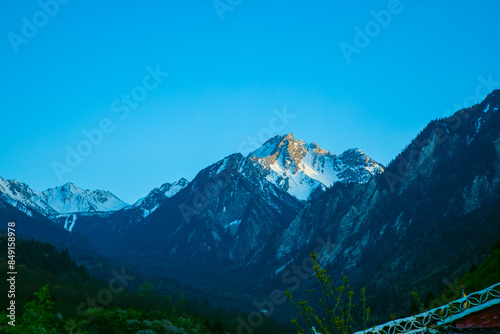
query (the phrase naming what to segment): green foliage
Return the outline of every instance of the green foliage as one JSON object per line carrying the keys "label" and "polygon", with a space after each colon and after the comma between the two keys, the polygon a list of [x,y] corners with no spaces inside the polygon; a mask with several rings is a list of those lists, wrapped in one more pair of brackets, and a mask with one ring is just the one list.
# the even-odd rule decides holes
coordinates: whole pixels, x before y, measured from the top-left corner
{"label": "green foliage", "polygon": [[[120,289],[120,281],[115,281],[113,288],[112,299],[105,305],[99,303],[99,296],[106,296],[102,292],[109,291],[109,282],[93,278],[83,266],[78,266],[66,250],[60,251],[50,244],[18,238],[17,243],[17,253],[16,308],[18,312],[15,327],[7,324],[10,320],[5,313],[10,301],[5,298],[0,298],[0,306],[4,311],[0,312],[0,332],[17,334],[36,333],[91,334],[98,333],[115,334],[142,333],[217,334],[236,333],[239,325],[236,319],[240,316],[246,320],[249,314],[231,312],[221,308],[212,308],[207,300],[194,299],[190,290],[185,296],[180,287],[169,287],[170,281],[151,278],[155,284],[149,281],[135,282],[134,286],[139,291],[133,292],[131,283],[126,289]],[[266,318],[261,326],[254,333],[289,333],[272,318]],[[0,255],[0,271],[7,272],[8,268],[5,253]],[[1,291],[8,291],[8,282],[2,279],[0,286]],[[0,238],[0,248],[7,249],[6,238]],[[158,282],[165,284],[159,293]],[[93,266],[97,262],[88,260]]]}
{"label": "green foliage", "polygon": [[420,298],[416,290],[413,290],[412,293],[412,295],[419,308],[420,313],[421,312],[424,312],[425,310],[424,304],[422,303]]}
{"label": "green foliage", "polygon": [[[461,297],[461,278],[474,261],[477,266],[489,253],[493,244],[500,233],[500,199],[465,215],[441,217],[428,217],[427,210],[433,214],[435,206],[454,205],[442,192],[444,197],[439,203],[430,197],[429,209],[421,212],[407,212],[406,208],[410,207],[411,202],[393,203],[401,206],[401,211],[405,211],[402,218],[405,221],[413,220],[408,227],[407,236],[402,239],[398,248],[390,248],[391,242],[385,250],[380,250],[383,260],[371,263],[372,257],[360,258],[357,268],[373,268],[366,273],[363,279],[358,281],[355,270],[350,277],[358,286],[366,286],[368,291],[377,293],[368,293],[368,303],[372,308],[372,318],[378,318],[377,323],[384,323],[390,320],[389,313],[395,313],[398,318],[409,317],[414,301],[410,294],[414,288],[418,291],[426,308],[429,309],[440,306]],[[415,192],[411,200],[423,200],[422,194],[431,195],[424,188],[421,193]],[[465,292],[476,291],[482,287],[474,287],[464,280]],[[440,300],[427,302],[426,295],[431,292]],[[435,222],[423,230],[424,224],[418,224],[426,219]],[[446,289],[446,296],[441,299],[442,289]],[[391,217],[381,217],[381,222]],[[483,286],[489,286],[495,282]]]}
{"label": "green foliage", "polygon": [[[307,291],[313,298],[317,298],[321,309],[317,311],[310,302],[301,299],[297,303],[293,298],[291,292],[287,290],[286,294],[290,300],[298,309],[307,324],[307,329],[303,328],[297,319],[292,319],[291,323],[297,327],[297,333],[318,333],[329,334],[338,333],[347,334],[352,333],[355,323],[352,312],[355,305],[353,303],[354,291],[350,289],[349,282],[346,276],[343,276],[343,284],[339,286],[335,286],[326,269],[321,267],[318,262],[318,254],[314,252],[309,256],[311,257],[316,279],[321,289],[319,298],[313,289]],[[365,289],[361,289],[363,328],[366,328],[370,318],[370,308],[366,306],[366,302]]]}
{"label": "green foliage", "polygon": [[478,291],[497,283],[500,282],[500,242],[497,240],[486,258],[477,266],[473,263],[468,271],[464,274],[462,278],[453,282],[454,283],[447,282],[447,286],[443,290],[440,296],[436,298],[430,292],[426,298],[426,309],[430,309],[447,304],[459,298],[463,297],[462,290],[463,288],[465,294],[467,294]]}
{"label": "green foliage", "polygon": [[363,316],[362,314],[363,322],[363,328],[366,329],[369,321],[370,321],[371,310],[370,307],[367,307],[366,288],[362,288],[361,290],[362,300],[362,306]]}
{"label": "green foliage", "polygon": [[39,291],[34,294],[37,298],[28,303],[24,307],[24,312],[20,318],[16,319],[15,326],[6,325],[5,323],[11,320],[6,317],[2,318],[3,327],[2,328],[3,332],[8,333],[31,333],[35,334],[44,333],[57,333],[57,323],[55,315],[52,312],[54,302],[53,304],[52,298],[49,291],[48,286],[44,286]]}
{"label": "green foliage", "polygon": [[464,284],[467,288],[467,292],[471,292],[483,289],[487,287],[496,283],[500,282],[500,244],[497,240],[497,242],[487,257],[483,262],[478,265],[475,271],[473,267],[464,275],[463,280]]}
{"label": "green foliage", "polygon": [[168,317],[164,314],[160,312],[146,312],[135,310],[131,310],[113,309],[109,310],[101,309],[89,309],[87,315],[92,321],[80,324],[83,329],[89,333],[108,333],[112,334],[125,333],[158,333],[156,334],[170,333],[189,334],[193,333],[208,334],[213,333],[207,323],[198,318],[181,316],[175,317]]}
{"label": "green foliage", "polygon": [[213,325],[199,317],[187,316],[177,316],[160,312],[147,312],[140,310],[131,310],[95,308],[87,309],[85,317],[79,320],[71,319],[65,321],[57,318],[53,311],[54,304],[47,285],[34,294],[36,298],[25,305],[23,316],[16,320],[16,326],[11,326],[7,324],[10,320],[6,315],[1,315],[0,322],[2,329],[2,333],[23,334],[27,333],[40,334],[61,333],[78,334],[107,333],[111,334],[140,333],[155,333],[203,334],[220,333],[222,328],[213,331]]}
{"label": "green foliage", "polygon": [[151,297],[155,295],[156,293],[156,292],[153,286],[150,282],[146,281],[144,281],[141,285],[139,289],[139,295],[148,298],[146,297]]}
{"label": "green foliage", "polygon": [[47,285],[40,289],[40,291],[35,293],[36,299],[28,303],[24,307],[24,313],[18,326],[24,326],[29,332],[38,333],[55,333],[56,329],[52,327],[54,323],[55,316],[52,312],[54,302],[53,302]]}
{"label": "green foliage", "polygon": [[429,308],[431,302],[436,298],[432,292],[428,292],[426,296],[424,304],[424,308],[427,309]]}

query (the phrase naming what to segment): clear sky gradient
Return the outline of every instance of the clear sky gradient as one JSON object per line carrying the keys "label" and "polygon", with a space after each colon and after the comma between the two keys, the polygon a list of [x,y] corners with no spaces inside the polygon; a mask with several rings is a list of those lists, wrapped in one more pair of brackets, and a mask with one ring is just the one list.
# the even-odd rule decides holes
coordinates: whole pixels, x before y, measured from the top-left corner
{"label": "clear sky gradient", "polygon": [[[288,133],[338,154],[351,147],[357,147],[379,162],[387,164],[430,120],[447,115],[465,103],[470,105],[494,88],[500,88],[500,2],[495,0],[475,1],[325,1],[298,1],[228,0],[212,1],[75,1],[24,1],[5,0],[0,2],[0,96],[1,123],[0,140],[0,176],[25,182],[38,191],[71,181],[83,188],[109,190],[130,204],[154,188],[182,177],[192,179],[199,170],[234,152],[245,153],[271,136]],[[67,165],[68,148],[88,154]],[[54,161],[69,168],[58,176],[54,169]],[[84,135],[84,131],[94,135],[92,144]],[[289,116],[279,120],[276,115],[285,111]]]}

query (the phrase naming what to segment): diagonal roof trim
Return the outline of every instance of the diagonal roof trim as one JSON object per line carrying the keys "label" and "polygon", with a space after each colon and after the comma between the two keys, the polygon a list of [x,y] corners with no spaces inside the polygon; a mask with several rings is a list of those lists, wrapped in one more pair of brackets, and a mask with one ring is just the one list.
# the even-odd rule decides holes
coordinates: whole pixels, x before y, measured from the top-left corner
{"label": "diagonal roof trim", "polygon": [[436,328],[442,325],[449,324],[468,315],[490,307],[500,303],[500,282],[478,292],[471,293],[467,296],[445,305],[414,316],[409,317],[388,322],[384,324],[362,331],[355,332],[355,334],[396,334],[400,333],[409,334],[418,333],[425,330]]}

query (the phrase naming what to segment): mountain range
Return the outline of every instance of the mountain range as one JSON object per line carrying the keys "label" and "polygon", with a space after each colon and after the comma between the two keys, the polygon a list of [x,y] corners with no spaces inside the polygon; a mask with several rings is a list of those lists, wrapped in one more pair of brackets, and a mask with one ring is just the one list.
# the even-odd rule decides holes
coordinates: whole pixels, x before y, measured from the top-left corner
{"label": "mountain range", "polygon": [[6,180],[0,177],[0,195],[2,199],[18,208],[29,215],[31,215],[33,210],[46,215],[50,217],[54,215],[83,212],[115,211],[124,208],[127,204],[108,191],[96,190],[92,191],[88,190],[82,190],[72,183],[67,183],[61,186],[50,188],[41,192],[33,190],[27,185],[16,180]]}
{"label": "mountain range", "polygon": [[[316,143],[308,144],[301,140],[296,140],[291,133],[283,136],[277,136],[270,139],[259,149],[249,154],[245,159],[246,166],[238,167],[240,173],[243,169],[247,170],[247,178],[251,178],[248,168],[257,168],[259,176],[265,180],[256,182],[270,183],[294,197],[300,201],[307,201],[315,194],[324,191],[338,181],[364,183],[372,177],[383,171],[383,166],[377,163],[358,149],[351,149],[337,156],[321,148]],[[70,214],[110,213],[124,209],[132,215],[140,213],[136,219],[140,220],[145,218],[156,210],[168,199],[172,197],[190,183],[184,177],[172,183],[166,183],[150,191],[148,195],[138,200],[132,205],[125,203],[109,191],[97,190],[84,190],[72,183],[69,183],[42,191],[33,190],[28,185],[16,180],[6,180],[0,177],[0,194],[1,198],[29,215],[34,211],[53,219]],[[214,165],[230,162],[235,157],[228,157]]]}
{"label": "mountain range", "polygon": [[[457,111],[454,115],[430,122],[386,168],[356,148],[336,155],[314,144],[295,139],[292,134],[273,137],[247,156],[233,154],[203,169],[190,181],[183,179],[160,186],[132,205],[128,205],[109,192],[83,190],[71,184],[38,192],[18,181],[0,179],[0,216],[26,226],[22,233],[46,238],[59,245],[76,244],[147,274],[175,278],[186,284],[238,299],[244,303],[275,289],[296,288],[291,272],[302,265],[310,252],[317,249],[321,265],[330,268],[334,275],[347,274],[355,284],[368,286],[376,294],[388,296],[395,291],[407,291],[416,286],[438,289],[444,278],[459,275],[485,254],[500,235],[498,216],[500,201],[500,92],[496,90],[475,106]],[[380,306],[399,314],[403,311],[394,298]],[[304,291],[309,283],[304,283],[299,291]]]}

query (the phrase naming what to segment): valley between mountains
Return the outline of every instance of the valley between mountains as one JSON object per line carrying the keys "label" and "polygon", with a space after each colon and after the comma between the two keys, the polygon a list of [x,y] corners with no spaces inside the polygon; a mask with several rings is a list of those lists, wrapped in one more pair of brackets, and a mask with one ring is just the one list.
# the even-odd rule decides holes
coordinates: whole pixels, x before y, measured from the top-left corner
{"label": "valley between mountains", "polygon": [[77,260],[91,254],[128,267],[146,277],[173,278],[185,285],[209,292],[238,308],[251,311],[261,306],[274,316],[286,320],[290,305],[273,305],[272,311],[263,300],[268,300],[272,291],[294,290],[300,296],[312,283],[307,262],[309,252],[318,251],[320,262],[336,279],[346,274],[355,286],[366,286],[369,298],[374,302],[374,312],[406,315],[409,305],[407,292],[415,288],[441,290],[444,279],[453,280],[486,255],[500,234],[500,90],[495,90],[476,106],[457,111],[452,116],[432,121],[385,167],[357,148],[335,153],[287,134],[273,137],[247,156],[236,153],[222,159],[200,171],[193,180],[182,179],[163,184],[132,204],[125,203],[110,192],[102,190],[84,190],[71,183],[38,192],[20,181],[0,179],[0,215],[3,221],[16,221],[20,236],[48,241],[60,247],[68,247]]}

